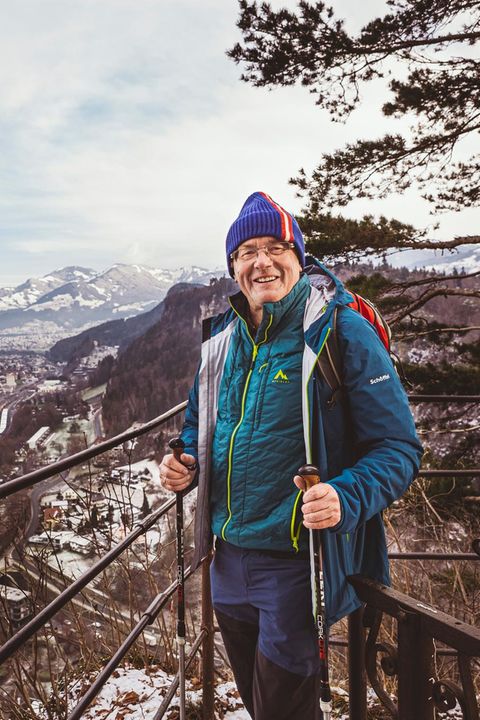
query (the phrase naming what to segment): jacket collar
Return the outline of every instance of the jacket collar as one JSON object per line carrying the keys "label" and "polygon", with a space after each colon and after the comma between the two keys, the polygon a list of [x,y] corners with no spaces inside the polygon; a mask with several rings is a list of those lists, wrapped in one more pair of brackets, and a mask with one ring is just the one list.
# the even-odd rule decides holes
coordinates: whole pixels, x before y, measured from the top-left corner
{"label": "jacket collar", "polygon": [[[300,322],[303,315],[303,310],[310,291],[310,282],[305,273],[302,273],[298,281],[289,293],[279,301],[272,303],[265,303],[263,307],[263,314],[261,323],[257,330],[256,337],[261,338],[267,337],[268,330],[268,339],[272,338],[273,333],[280,323],[287,315],[291,316],[298,308],[298,315]],[[248,301],[241,291],[229,298],[230,304],[238,316],[248,325]]]}

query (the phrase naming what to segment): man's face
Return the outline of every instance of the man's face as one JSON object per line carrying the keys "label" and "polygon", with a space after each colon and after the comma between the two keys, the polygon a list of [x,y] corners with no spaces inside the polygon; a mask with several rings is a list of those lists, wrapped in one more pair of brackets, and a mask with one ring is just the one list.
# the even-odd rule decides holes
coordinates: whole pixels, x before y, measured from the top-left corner
{"label": "man's face", "polygon": [[[286,296],[298,281],[301,273],[301,266],[292,245],[292,249],[288,249],[280,255],[274,256],[261,251],[250,260],[242,261],[239,257],[234,260],[234,276],[241,290],[249,302],[250,310],[254,313],[259,312],[265,302],[276,302]],[[250,239],[241,244],[240,248],[267,248],[271,245],[280,242],[275,238],[268,235]]]}

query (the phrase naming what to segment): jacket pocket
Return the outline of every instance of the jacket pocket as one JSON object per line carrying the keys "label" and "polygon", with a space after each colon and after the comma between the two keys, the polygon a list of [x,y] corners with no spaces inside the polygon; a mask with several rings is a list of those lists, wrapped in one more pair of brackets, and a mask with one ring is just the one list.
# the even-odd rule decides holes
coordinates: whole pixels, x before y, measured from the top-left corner
{"label": "jacket pocket", "polygon": [[327,612],[329,624],[345,614],[346,608],[350,607],[353,590],[346,578],[353,573],[353,537],[325,531],[323,535],[324,561],[325,566],[324,572]]}
{"label": "jacket pocket", "polygon": [[261,380],[258,388],[258,392],[255,409],[254,427],[256,430],[259,426],[261,421],[264,398],[267,383],[269,374],[270,366],[270,361],[267,361],[260,365],[257,371],[261,376]]}

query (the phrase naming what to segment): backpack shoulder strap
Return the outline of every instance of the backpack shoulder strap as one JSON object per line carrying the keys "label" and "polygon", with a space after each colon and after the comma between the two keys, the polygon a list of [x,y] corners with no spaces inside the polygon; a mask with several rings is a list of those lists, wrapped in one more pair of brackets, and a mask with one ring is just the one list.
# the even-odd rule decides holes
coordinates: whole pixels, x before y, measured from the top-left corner
{"label": "backpack shoulder strap", "polygon": [[334,308],[332,319],[332,328],[317,361],[318,367],[321,375],[329,387],[332,393],[329,403],[333,404],[336,400],[336,395],[342,385],[342,364],[337,335],[337,324],[338,306]]}

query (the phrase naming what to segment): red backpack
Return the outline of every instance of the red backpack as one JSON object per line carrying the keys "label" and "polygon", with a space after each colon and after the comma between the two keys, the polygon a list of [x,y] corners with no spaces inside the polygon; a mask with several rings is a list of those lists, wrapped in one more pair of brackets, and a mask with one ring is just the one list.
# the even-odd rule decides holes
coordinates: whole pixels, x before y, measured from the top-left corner
{"label": "red backpack", "polygon": [[[337,318],[339,307],[334,308],[332,323],[332,330],[329,334],[324,347],[318,359],[318,365],[321,374],[332,391],[332,395],[327,404],[331,406],[335,404],[337,399],[337,394],[342,388],[342,360],[337,337]],[[391,331],[387,323],[373,303],[356,293],[349,291],[355,299],[347,305],[358,312],[373,326],[395,365],[396,365],[396,357],[391,350]]]}

